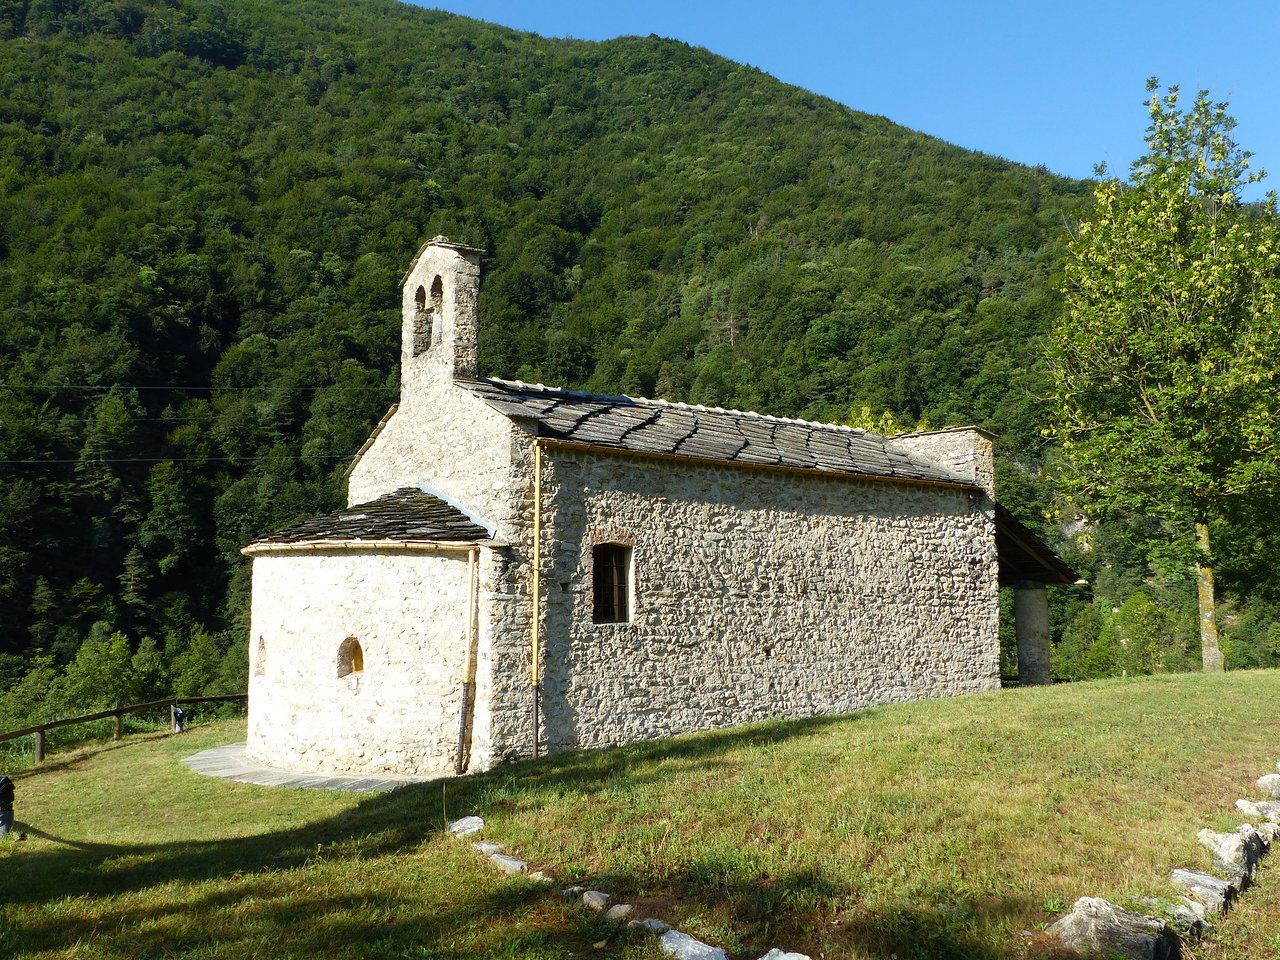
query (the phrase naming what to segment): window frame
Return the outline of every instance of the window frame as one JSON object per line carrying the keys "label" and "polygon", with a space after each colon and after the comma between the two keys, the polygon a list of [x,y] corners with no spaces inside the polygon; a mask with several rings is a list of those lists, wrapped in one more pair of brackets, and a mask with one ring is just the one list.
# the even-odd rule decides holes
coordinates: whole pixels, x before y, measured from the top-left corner
{"label": "window frame", "polygon": [[634,575],[634,547],[630,544],[613,541],[604,541],[593,544],[591,548],[592,570],[592,607],[591,612],[593,624],[625,624],[634,622],[635,606]]}

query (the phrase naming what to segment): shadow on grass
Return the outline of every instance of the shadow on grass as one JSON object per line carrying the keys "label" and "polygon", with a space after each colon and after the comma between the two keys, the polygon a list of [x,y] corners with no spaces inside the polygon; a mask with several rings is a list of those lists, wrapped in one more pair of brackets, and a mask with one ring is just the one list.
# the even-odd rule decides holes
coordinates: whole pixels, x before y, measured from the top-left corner
{"label": "shadow on grass", "polygon": [[[100,904],[110,923],[92,908],[73,917],[17,909],[0,932],[0,948],[55,952],[95,943],[103,956],[245,955],[286,942],[289,956],[500,957],[561,957],[565,949],[605,941],[595,956],[621,952],[640,935],[616,930],[577,907],[563,905],[557,891],[519,879],[469,886],[446,875],[433,896],[426,888],[441,881],[442,864],[424,863],[422,890],[369,886],[363,879],[392,868],[375,862],[378,857],[409,853],[442,833],[446,815],[499,816],[569,796],[586,798],[606,788],[636,786],[673,776],[712,779],[732,773],[736,751],[815,736],[834,723],[856,722],[856,718],[822,718],[760,725],[610,750],[572,753],[508,765],[484,775],[412,785],[367,798],[344,814],[299,827],[245,838],[153,844],[74,843],[28,827],[28,832],[60,845],[10,859],[0,877],[0,903],[37,905],[66,898],[117,898]],[[709,919],[743,956],[758,957],[773,945],[806,950],[814,955],[995,960],[1024,955],[1016,943],[993,947],[984,929],[1032,908],[1024,899],[968,903],[960,891],[931,890],[930,905],[899,904],[873,913],[857,911],[858,891],[816,868],[795,870],[783,876],[746,878],[726,865],[695,861],[676,873],[658,863],[642,873],[593,875],[592,885],[627,898],[638,891],[667,890],[667,908]],[[475,929],[523,917],[492,945],[476,948]],[[304,882],[300,868],[319,865],[348,881]],[[236,784],[210,780],[210,788],[227,790],[227,818],[234,820]],[[163,895],[129,896],[176,883],[210,883]],[[202,918],[197,926],[181,920],[191,914]]]}

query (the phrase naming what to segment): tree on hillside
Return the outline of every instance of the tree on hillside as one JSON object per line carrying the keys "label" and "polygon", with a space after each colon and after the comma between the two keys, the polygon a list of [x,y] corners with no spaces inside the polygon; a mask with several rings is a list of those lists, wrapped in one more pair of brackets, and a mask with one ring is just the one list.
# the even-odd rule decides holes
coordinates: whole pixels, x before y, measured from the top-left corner
{"label": "tree on hillside", "polygon": [[1121,519],[1143,532],[1155,555],[1176,561],[1197,573],[1203,669],[1223,670],[1216,623],[1211,528],[1234,503],[1268,495],[1280,474],[1280,230],[1274,192],[1256,209],[1241,206],[1240,189],[1266,176],[1248,168],[1249,156],[1232,139],[1234,120],[1202,90],[1184,113],[1176,85],[1161,95],[1155,78],[1149,81],[1148,152],[1133,163],[1130,183],[1104,178],[1095,189],[1096,206],[1071,237],[1065,269],[1066,310],[1050,336],[1049,352],[1056,417],[1048,432],[1060,443],[1067,494],[1096,519]]}

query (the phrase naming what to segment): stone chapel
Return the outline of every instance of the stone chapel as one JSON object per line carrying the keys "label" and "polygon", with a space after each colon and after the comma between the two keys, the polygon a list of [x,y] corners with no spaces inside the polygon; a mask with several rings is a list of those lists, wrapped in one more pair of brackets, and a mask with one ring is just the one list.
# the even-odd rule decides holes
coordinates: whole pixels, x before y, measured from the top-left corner
{"label": "stone chapel", "polygon": [[605,396],[477,376],[479,251],[438,237],[422,246],[402,282],[401,397],[360,450],[348,474],[350,507],[256,539],[243,550],[252,560],[248,757],[297,771],[442,775],[482,770],[504,760],[552,751],[599,747],[757,721],[847,712],[871,705],[999,688],[998,587],[1015,586],[1022,683],[1048,682],[1047,584],[1073,582],[1076,574],[995,501],[991,437],[978,429],[960,428],[887,438],[849,427],[624,396]]}

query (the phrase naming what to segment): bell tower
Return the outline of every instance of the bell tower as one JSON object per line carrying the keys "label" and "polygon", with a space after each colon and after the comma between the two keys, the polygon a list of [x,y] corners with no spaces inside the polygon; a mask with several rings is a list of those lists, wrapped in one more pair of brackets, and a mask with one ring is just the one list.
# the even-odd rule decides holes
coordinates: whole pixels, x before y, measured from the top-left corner
{"label": "bell tower", "polygon": [[477,304],[481,249],[451,242],[443,236],[437,236],[422,246],[402,281],[401,403],[406,403],[419,387],[443,379],[474,379],[477,374]]}

